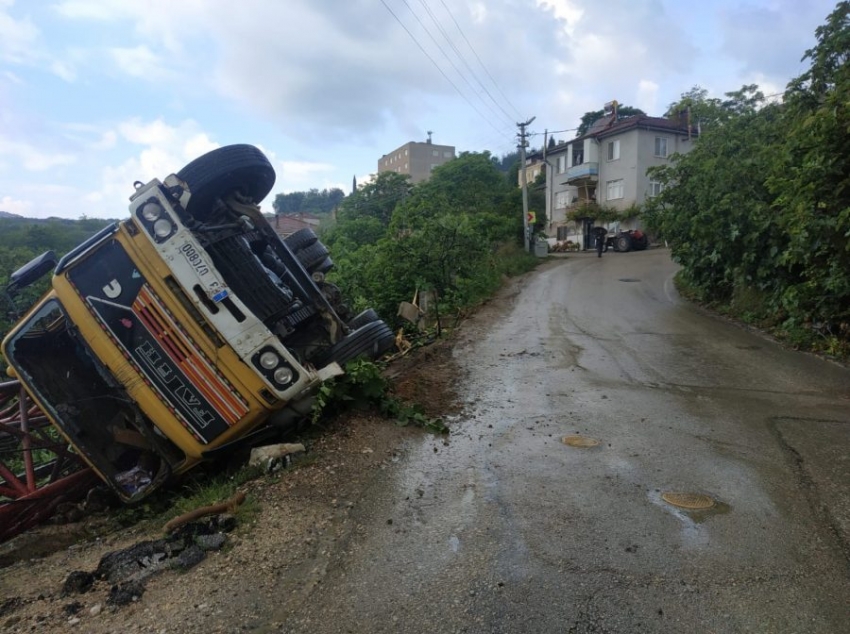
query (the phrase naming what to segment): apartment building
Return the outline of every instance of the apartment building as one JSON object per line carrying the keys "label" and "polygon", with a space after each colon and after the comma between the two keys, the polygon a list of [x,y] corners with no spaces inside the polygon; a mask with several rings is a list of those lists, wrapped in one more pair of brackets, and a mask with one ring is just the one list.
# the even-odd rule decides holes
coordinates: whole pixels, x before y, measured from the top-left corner
{"label": "apartment building", "polygon": [[433,169],[455,158],[455,146],[433,144],[430,138],[424,142],[409,142],[387,154],[383,155],[378,161],[378,173],[390,171],[410,175],[412,183],[418,183],[427,180],[430,176]]}

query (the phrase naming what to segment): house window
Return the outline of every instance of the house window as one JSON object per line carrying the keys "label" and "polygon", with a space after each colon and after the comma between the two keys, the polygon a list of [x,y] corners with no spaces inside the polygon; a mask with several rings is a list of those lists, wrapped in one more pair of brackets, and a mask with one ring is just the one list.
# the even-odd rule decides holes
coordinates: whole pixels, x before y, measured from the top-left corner
{"label": "house window", "polygon": [[607,181],[606,186],[606,200],[622,199],[624,196],[624,190],[623,179],[619,179],[617,180]]}
{"label": "house window", "polygon": [[616,140],[608,143],[608,160],[611,161],[615,160],[619,160],[620,156],[620,140]]}
{"label": "house window", "polygon": [[668,139],[663,137],[655,137],[655,156],[665,158],[669,155],[668,154],[667,143]]}
{"label": "house window", "polygon": [[444,151],[443,154],[443,158],[447,158],[447,159],[452,157],[452,152],[450,151]]}
{"label": "house window", "polygon": [[408,170],[408,163],[405,163],[404,165],[404,169],[407,170]]}
{"label": "house window", "polygon": [[433,150],[432,151],[432,156],[437,157],[439,156],[439,151],[435,149]]}
{"label": "house window", "polygon": [[433,163],[431,164],[430,165],[430,170],[433,171],[437,166],[438,168],[438,164]]}
{"label": "house window", "polygon": [[567,168],[566,165],[566,155],[560,155],[557,160],[557,169],[559,174],[565,173]]}
{"label": "house window", "polygon": [[565,208],[568,206],[570,199],[569,197],[570,193],[569,191],[563,191],[561,192],[557,192],[556,195],[555,205],[557,209]]}
{"label": "house window", "polygon": [[408,151],[406,148],[404,151],[404,155],[407,156],[408,156]]}
{"label": "house window", "polygon": [[649,187],[648,196],[651,197],[658,196],[656,195],[660,194],[663,188],[662,183],[655,181],[649,181]]}

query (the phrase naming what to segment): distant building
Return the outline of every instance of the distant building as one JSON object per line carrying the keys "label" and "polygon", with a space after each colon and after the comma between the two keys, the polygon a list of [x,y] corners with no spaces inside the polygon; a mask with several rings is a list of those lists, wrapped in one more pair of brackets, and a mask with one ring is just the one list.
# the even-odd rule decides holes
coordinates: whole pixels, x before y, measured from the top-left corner
{"label": "distant building", "polygon": [[316,229],[320,223],[320,219],[312,214],[306,213],[297,213],[295,214],[276,214],[271,222],[273,228],[278,235],[284,238],[301,229],[308,228]]}
{"label": "distant building", "polygon": [[430,176],[433,169],[455,158],[455,150],[454,146],[432,144],[429,133],[428,141],[422,142],[409,142],[387,154],[383,155],[378,161],[378,172],[395,172],[410,175],[412,183],[417,183],[427,180]]}
{"label": "distant building", "polygon": [[[642,205],[648,199],[660,193],[663,184],[653,180],[647,171],[650,167],[668,164],[673,156],[689,152],[698,134],[684,114],[678,120],[642,115],[619,119],[616,101],[606,105],[603,117],[594,122],[586,134],[546,150],[543,160],[547,170],[547,230],[562,239],[569,239],[589,245],[592,226],[596,224],[594,215],[598,205],[622,211]],[[618,222],[615,230],[641,228],[638,217]],[[567,221],[571,210],[584,218],[580,224]],[[527,170],[534,169],[535,163],[529,160]]]}

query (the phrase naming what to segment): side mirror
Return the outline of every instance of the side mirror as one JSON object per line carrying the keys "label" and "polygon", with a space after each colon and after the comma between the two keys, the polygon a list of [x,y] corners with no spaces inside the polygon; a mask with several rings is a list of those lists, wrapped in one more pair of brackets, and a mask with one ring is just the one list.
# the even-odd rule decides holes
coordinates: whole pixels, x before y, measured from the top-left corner
{"label": "side mirror", "polygon": [[21,290],[33,284],[47,273],[55,268],[58,262],[57,258],[54,251],[50,250],[38,256],[14,272],[10,276],[10,283],[7,287],[7,293],[12,296]]}

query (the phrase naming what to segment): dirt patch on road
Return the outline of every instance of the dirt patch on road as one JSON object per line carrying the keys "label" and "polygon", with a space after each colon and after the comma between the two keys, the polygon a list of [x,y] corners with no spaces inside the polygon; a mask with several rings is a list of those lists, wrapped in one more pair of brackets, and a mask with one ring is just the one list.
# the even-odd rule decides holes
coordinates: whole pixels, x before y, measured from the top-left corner
{"label": "dirt patch on road", "polygon": [[[186,572],[169,569],[147,580],[143,595],[123,607],[107,603],[113,584],[98,579],[84,594],[62,594],[63,583],[72,571],[94,571],[104,554],[142,541],[161,538],[161,524],[141,524],[118,531],[105,531],[111,525],[103,515],[73,525],[41,527],[0,547],[0,560],[7,563],[0,570],[0,630],[7,632],[51,632],[74,628],[92,634],[114,632],[193,633],[238,632],[276,625],[268,617],[305,600],[330,568],[344,568],[351,552],[356,549],[370,518],[368,500],[389,483],[394,469],[411,447],[424,443],[443,444],[444,438],[370,415],[352,414],[334,421],[327,428],[311,431],[304,440],[308,450],[304,458],[286,470],[248,482],[242,488],[257,511],[228,535],[224,549],[209,552],[203,562]],[[388,371],[396,396],[420,404],[428,416],[444,417],[461,412],[463,371],[454,358],[509,309],[526,276],[510,280],[496,297],[480,307],[473,319],[465,321],[449,337],[416,350],[392,363]],[[45,556],[48,543],[59,549]]]}

